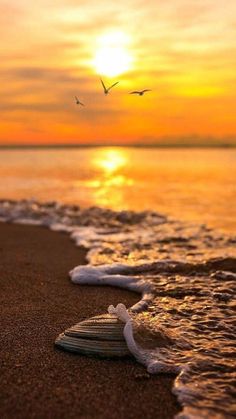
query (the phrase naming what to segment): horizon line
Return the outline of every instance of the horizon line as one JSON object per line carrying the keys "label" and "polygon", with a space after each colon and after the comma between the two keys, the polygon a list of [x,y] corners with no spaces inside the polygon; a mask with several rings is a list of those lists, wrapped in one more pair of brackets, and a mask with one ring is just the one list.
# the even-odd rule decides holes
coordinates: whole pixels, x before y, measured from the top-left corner
{"label": "horizon line", "polygon": [[49,148],[53,149],[66,148],[96,148],[109,147],[109,148],[113,147],[136,148],[236,148],[236,143],[213,143],[215,144],[209,143],[202,144],[196,143],[189,144],[183,143],[174,144],[170,143],[166,143],[152,144],[153,143],[146,144],[142,143],[142,144],[138,143],[130,144],[122,144],[118,143],[109,145],[104,143],[94,144],[87,144],[85,143],[81,144],[77,144],[69,143],[71,144],[64,143],[60,144],[56,143],[56,144],[49,143],[47,144],[0,144],[0,150],[7,149],[38,149]]}

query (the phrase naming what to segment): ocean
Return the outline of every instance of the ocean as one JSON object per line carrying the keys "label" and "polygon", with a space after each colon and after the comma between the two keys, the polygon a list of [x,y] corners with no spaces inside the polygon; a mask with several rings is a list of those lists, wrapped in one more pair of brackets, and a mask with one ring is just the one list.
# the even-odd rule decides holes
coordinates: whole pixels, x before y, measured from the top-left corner
{"label": "ocean", "polygon": [[141,300],[128,310],[122,304],[110,309],[125,322],[125,338],[130,351],[138,361],[144,365],[150,374],[171,374],[175,377],[173,390],[183,410],[177,415],[178,419],[210,418],[214,419],[232,418],[236,416],[235,389],[236,379],[235,346],[236,270],[235,197],[236,151],[232,149],[163,149],[95,148],[91,149],[29,150],[2,151],[0,161],[1,186],[0,193],[0,220],[28,224],[42,225],[56,231],[63,231],[71,236],[76,245],[87,248],[87,265],[72,267],[69,275],[75,284],[111,285],[128,289],[141,294]]}
{"label": "ocean", "polygon": [[69,204],[76,204],[83,207],[96,206],[119,210],[129,209],[137,211],[151,209],[174,217],[178,219],[205,223],[209,226],[229,232],[236,231],[236,149],[211,149],[169,148],[165,149],[151,148],[117,148],[92,148],[20,150],[0,150],[0,198],[21,199],[34,198],[42,202],[53,200]]}

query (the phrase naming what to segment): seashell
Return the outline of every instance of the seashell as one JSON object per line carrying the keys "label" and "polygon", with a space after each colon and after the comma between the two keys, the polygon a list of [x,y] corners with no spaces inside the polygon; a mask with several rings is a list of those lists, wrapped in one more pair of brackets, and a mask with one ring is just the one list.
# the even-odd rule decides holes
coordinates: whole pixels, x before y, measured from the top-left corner
{"label": "seashell", "polygon": [[130,353],[123,335],[123,331],[125,324],[116,317],[118,316],[111,314],[105,314],[90,318],[75,325],[68,329],[63,333],[58,336],[55,342],[55,345],[65,350],[88,355],[94,355],[104,357],[120,357],[130,355]]}

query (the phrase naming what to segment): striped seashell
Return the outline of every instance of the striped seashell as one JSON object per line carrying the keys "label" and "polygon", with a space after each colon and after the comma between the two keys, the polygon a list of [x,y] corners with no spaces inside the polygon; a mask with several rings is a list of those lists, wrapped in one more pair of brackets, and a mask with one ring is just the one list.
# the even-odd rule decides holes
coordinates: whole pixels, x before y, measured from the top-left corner
{"label": "striped seashell", "polygon": [[103,314],[105,315],[96,316],[81,322],[73,326],[58,336],[54,344],[65,350],[88,355],[94,355],[104,357],[120,357],[130,355],[126,342],[123,335],[123,331],[125,324],[118,319],[114,314]]}

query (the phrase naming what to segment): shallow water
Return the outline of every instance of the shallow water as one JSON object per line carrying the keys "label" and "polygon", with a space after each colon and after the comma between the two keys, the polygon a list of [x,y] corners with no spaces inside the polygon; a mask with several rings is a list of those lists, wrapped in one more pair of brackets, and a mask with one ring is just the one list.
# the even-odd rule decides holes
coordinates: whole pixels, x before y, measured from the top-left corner
{"label": "shallow water", "polygon": [[236,149],[163,149],[111,148],[74,149],[6,150],[0,150],[0,198],[17,199],[29,199],[33,197],[38,200],[45,201],[49,199],[70,204],[77,204],[83,207],[96,206],[106,207],[115,210],[156,210],[182,220],[203,222],[212,227],[231,232],[236,230]]}
{"label": "shallow water", "polygon": [[236,378],[235,334],[236,324],[235,310],[236,306],[236,237],[217,232],[202,224],[192,224],[175,220],[154,212],[146,211],[140,213],[127,211],[116,212],[99,208],[81,209],[76,206],[67,206],[52,202],[43,205],[33,201],[12,202],[3,200],[0,204],[0,217],[2,221],[29,223],[47,226],[52,229],[69,233],[77,245],[82,245],[88,249],[88,265],[75,267],[70,273],[72,281],[79,284],[111,285],[125,288],[141,293],[143,299],[129,310],[132,320],[126,338],[129,348],[139,362],[143,363],[150,373],[174,373],[176,377],[173,390],[183,408],[177,419],[190,418],[231,418],[236,416],[235,390]]}

